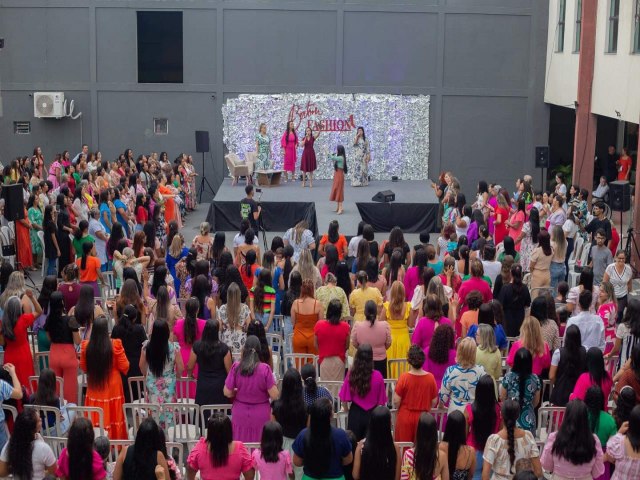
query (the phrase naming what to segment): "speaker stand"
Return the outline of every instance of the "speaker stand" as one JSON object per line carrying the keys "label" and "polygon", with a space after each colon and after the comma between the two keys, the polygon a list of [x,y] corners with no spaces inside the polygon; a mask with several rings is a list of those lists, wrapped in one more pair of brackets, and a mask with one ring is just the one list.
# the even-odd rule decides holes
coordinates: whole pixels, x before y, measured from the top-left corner
{"label": "speaker stand", "polygon": [[[19,243],[15,237],[14,233],[15,253],[15,264],[14,266],[16,270],[22,272],[25,280],[25,283],[29,285],[32,289],[40,293],[40,290],[31,276],[28,269],[24,268],[22,264],[18,260]],[[14,220],[14,230],[15,228],[15,222],[18,222],[20,220]],[[44,257],[44,251],[43,254],[43,263],[46,259]]]}
{"label": "speaker stand", "polygon": [[205,165],[204,152],[202,152],[202,173],[198,196],[198,203],[201,203],[202,199],[202,195],[206,187],[210,191],[213,196],[215,196],[215,192],[213,188],[204,174],[205,170]]}
{"label": "speaker stand", "polygon": [[[544,186],[544,167],[541,167],[541,190],[539,190],[543,192],[545,191]],[[535,199],[536,198],[532,199],[535,200]],[[535,195],[534,196],[535,198]]]}

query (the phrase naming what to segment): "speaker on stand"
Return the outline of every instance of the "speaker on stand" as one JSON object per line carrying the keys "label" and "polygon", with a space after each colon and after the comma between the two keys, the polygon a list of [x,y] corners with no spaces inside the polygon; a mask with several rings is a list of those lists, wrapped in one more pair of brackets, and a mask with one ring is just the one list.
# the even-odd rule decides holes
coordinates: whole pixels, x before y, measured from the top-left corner
{"label": "speaker on stand", "polygon": [[210,152],[209,131],[195,131],[196,152],[202,154],[202,173],[200,185],[199,187],[198,198],[199,203],[201,203],[203,193],[206,187],[215,197],[215,192],[205,175],[205,165],[204,154]]}
{"label": "speaker on stand", "polygon": [[624,230],[623,225],[623,213],[629,211],[631,207],[631,187],[629,181],[614,181],[609,183],[609,204],[612,211],[620,212],[620,234],[621,238]]}
{"label": "speaker on stand", "polygon": [[549,146],[536,146],[535,149],[535,167],[541,169],[541,191],[544,191],[544,169],[546,168],[548,169],[550,165],[550,151]]}

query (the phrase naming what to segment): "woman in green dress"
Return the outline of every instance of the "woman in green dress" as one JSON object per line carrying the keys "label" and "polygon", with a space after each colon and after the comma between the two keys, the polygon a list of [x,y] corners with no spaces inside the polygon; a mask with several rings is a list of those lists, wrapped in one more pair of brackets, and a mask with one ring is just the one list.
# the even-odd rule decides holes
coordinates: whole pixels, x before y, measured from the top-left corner
{"label": "woman in green dress", "polygon": [[37,231],[42,230],[43,220],[43,214],[39,207],[40,202],[37,196],[32,193],[29,198],[27,206],[28,208],[28,217],[31,223],[32,227],[30,230],[30,238],[32,251],[35,261],[34,265],[39,264],[38,259],[42,254],[42,246],[40,240],[37,235]]}
{"label": "woman in green dress", "polygon": [[267,134],[267,127],[265,123],[261,123],[259,127],[259,131],[256,136],[256,143],[257,161],[255,166],[255,170],[271,170],[270,151],[270,138]]}

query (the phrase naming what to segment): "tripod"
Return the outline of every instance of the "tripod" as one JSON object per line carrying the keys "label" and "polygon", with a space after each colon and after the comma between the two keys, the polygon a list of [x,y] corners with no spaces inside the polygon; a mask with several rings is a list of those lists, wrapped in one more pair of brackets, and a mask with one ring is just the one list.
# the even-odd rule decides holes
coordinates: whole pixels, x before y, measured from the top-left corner
{"label": "tripod", "polygon": [[215,192],[213,188],[204,174],[205,170],[205,165],[204,152],[202,152],[202,175],[200,184],[199,189],[198,198],[198,202],[201,203],[202,199],[202,195],[206,186],[211,193],[215,196]]}
{"label": "tripod", "polygon": [[[14,233],[15,255],[15,259],[14,264],[15,270],[22,272],[26,283],[33,289],[39,293],[40,293],[40,290],[31,276],[28,269],[24,268],[21,262],[18,261],[19,255],[19,243],[15,237]],[[14,228],[16,228],[15,223],[21,220],[14,220],[14,224]],[[43,253],[43,262],[45,261],[44,256],[44,250]]]}
{"label": "tripod", "polygon": [[[264,250],[262,251],[266,252],[268,249],[266,235],[266,229],[264,225],[263,216],[262,211],[260,211],[259,216],[257,221],[258,225],[258,236],[261,231],[262,235]],[[262,192],[261,189],[258,189],[259,193],[258,204],[261,208],[261,204],[260,200],[262,196]]]}
{"label": "tripod", "polygon": [[634,228],[630,226],[627,230],[627,239],[624,250],[627,261],[631,267],[633,271],[635,277],[637,276],[638,272],[635,268],[630,262],[632,250],[631,249],[633,245],[636,256],[636,258],[640,259],[640,251],[637,243],[634,236]]}

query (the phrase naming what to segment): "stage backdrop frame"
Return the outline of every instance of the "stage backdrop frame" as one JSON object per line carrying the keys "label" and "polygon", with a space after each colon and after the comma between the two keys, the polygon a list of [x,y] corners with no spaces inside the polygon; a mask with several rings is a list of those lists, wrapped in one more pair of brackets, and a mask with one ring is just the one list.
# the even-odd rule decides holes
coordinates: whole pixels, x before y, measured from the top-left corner
{"label": "stage backdrop frame", "polygon": [[[223,125],[223,142],[229,152],[233,152],[243,159],[247,152],[256,150],[256,136],[260,124],[265,123],[271,140],[270,151],[274,168],[282,168],[281,139],[288,120],[294,120],[299,141],[303,136],[307,126],[311,125],[320,135],[315,144],[317,167],[314,177],[320,179],[331,179],[334,173],[333,164],[326,159],[340,143],[345,147],[348,165],[353,172],[354,151],[353,144],[358,126],[363,126],[370,148],[371,160],[369,164],[369,174],[372,179],[387,180],[394,176],[404,180],[424,180],[428,178],[429,157],[430,95],[346,94],[285,94],[244,94],[228,99],[222,107]],[[297,151],[296,171],[300,171],[300,159],[303,151],[301,143]]]}

